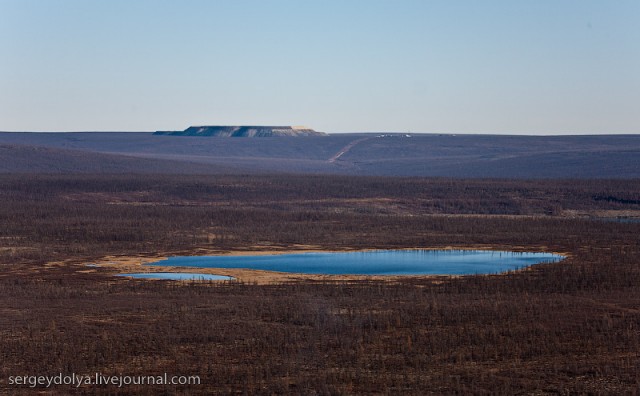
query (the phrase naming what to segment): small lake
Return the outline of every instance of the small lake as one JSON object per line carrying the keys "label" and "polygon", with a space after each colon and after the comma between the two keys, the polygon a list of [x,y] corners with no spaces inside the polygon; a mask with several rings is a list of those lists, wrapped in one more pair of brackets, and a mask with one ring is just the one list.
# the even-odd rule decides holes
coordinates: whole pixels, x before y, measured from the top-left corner
{"label": "small lake", "polygon": [[626,223],[640,223],[640,218],[632,217],[613,217],[611,218],[596,218],[596,220],[601,221],[607,222]]}
{"label": "small lake", "polygon": [[130,273],[120,274],[117,276],[124,276],[136,278],[151,279],[181,280],[231,280],[235,278],[228,276],[217,275],[198,273],[188,273],[166,272],[156,272],[154,273]]}
{"label": "small lake", "polygon": [[520,269],[535,264],[561,261],[563,256],[550,253],[468,250],[375,250],[356,252],[329,252],[236,256],[202,256],[172,257],[148,265],[207,268],[244,269],[260,270],[307,274],[348,275],[448,275],[491,274]]}

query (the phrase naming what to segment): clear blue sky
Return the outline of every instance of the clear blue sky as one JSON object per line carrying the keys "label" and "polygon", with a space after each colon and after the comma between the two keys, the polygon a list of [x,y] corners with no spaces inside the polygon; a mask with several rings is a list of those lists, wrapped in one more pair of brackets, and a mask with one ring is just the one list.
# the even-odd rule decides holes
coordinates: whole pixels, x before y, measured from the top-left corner
{"label": "clear blue sky", "polygon": [[387,0],[263,0],[255,1],[233,0],[0,0],[0,131],[70,131],[103,130],[143,131],[183,129],[190,125],[223,124],[307,125],[321,131],[397,131],[471,133],[557,134],[574,133],[640,133],[640,0],[467,0]]}

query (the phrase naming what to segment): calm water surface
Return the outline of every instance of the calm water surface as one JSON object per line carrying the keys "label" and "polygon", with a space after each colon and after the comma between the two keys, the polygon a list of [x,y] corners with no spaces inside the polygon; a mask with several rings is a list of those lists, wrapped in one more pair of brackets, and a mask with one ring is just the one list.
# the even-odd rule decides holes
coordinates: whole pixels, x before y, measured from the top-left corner
{"label": "calm water surface", "polygon": [[119,274],[119,276],[124,276],[136,278],[155,279],[180,280],[230,280],[235,278],[227,276],[197,273],[184,273],[162,272],[157,272],[155,273],[131,273]]}
{"label": "calm water surface", "polygon": [[607,222],[626,223],[640,223],[640,218],[622,217],[613,217],[611,218],[596,218],[596,220],[601,221]]}
{"label": "calm water surface", "polygon": [[305,253],[274,255],[232,256],[202,256],[172,257],[149,265],[159,266],[173,266],[207,268],[237,268],[307,274],[352,275],[436,275],[493,274],[522,268],[538,263],[560,261],[564,256],[550,253],[541,253],[498,251],[464,250],[378,250],[362,252],[339,252]]}

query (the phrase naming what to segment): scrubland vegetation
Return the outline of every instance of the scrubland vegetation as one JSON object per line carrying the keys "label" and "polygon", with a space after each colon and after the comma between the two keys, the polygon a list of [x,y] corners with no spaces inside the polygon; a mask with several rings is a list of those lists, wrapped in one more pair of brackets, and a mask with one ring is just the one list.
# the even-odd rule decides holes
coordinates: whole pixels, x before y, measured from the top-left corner
{"label": "scrubland vegetation", "polygon": [[[110,176],[0,175],[0,362],[0,393],[32,394],[28,387],[9,387],[9,375],[51,375],[59,373],[150,375],[169,373],[201,376],[203,385],[184,387],[58,387],[47,390],[57,394],[344,394],[561,393],[626,394],[640,391],[640,224],[593,219],[603,213],[636,214],[640,209],[640,180],[474,180],[320,176]],[[399,282],[372,281],[298,282],[266,285],[132,280],[112,277],[108,269],[84,266],[107,255],[187,254],[200,248],[223,251],[297,247],[309,244],[321,249],[475,246],[506,249],[559,251],[569,255],[566,260],[504,275],[430,278],[409,277]],[[65,261],[63,267],[46,264]]]}

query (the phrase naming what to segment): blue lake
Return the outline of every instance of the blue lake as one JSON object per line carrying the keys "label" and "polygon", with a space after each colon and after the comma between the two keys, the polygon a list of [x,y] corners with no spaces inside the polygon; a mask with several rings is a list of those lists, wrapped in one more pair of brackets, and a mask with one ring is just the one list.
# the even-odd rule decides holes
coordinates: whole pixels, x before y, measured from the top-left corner
{"label": "blue lake", "polygon": [[117,276],[124,276],[136,278],[153,279],[181,280],[231,280],[235,278],[227,276],[197,273],[185,273],[163,272],[156,272],[154,273],[130,273],[120,274]]}
{"label": "blue lake", "polygon": [[611,218],[596,218],[596,220],[601,221],[607,222],[628,223],[640,223],[640,218],[630,217],[613,217]]}
{"label": "blue lake", "polygon": [[351,275],[444,275],[493,274],[518,269],[542,262],[556,262],[562,260],[563,256],[550,253],[468,250],[375,250],[377,251],[304,253],[242,256],[202,256],[172,257],[148,265],[207,268],[226,268],[262,270],[306,274]]}

